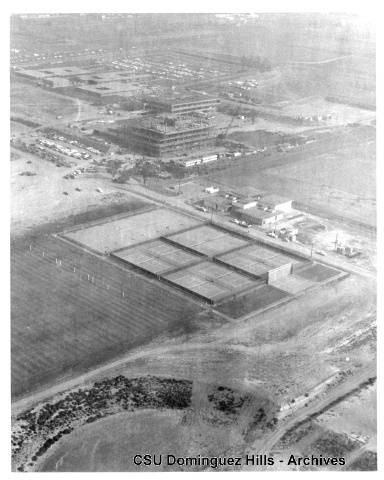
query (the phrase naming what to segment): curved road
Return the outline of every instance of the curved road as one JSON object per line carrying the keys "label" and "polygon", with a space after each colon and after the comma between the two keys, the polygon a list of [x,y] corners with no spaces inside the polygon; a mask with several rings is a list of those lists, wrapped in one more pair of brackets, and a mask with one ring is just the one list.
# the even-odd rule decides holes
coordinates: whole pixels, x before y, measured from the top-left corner
{"label": "curved road", "polygon": [[325,408],[330,408],[332,403],[352,392],[365,382],[371,378],[376,378],[376,364],[373,362],[366,366],[359,372],[355,375],[336,387],[330,392],[317,400],[308,407],[304,407],[296,412],[294,415],[281,422],[277,429],[269,435],[254,443],[250,448],[248,453],[256,454],[260,454],[264,453],[268,455],[272,451],[274,446],[279,442],[286,432],[310,417],[321,413]]}

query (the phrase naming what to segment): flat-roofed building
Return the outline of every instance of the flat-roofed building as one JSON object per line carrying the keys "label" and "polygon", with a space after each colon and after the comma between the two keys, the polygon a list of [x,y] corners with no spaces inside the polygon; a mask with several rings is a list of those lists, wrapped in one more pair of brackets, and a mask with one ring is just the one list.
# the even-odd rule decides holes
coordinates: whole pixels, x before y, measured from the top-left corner
{"label": "flat-roofed building", "polygon": [[293,200],[279,195],[272,194],[268,194],[261,197],[258,201],[258,206],[261,208],[266,208],[273,211],[290,212],[292,208],[292,204]]}
{"label": "flat-roofed building", "polygon": [[158,112],[166,112],[174,114],[182,114],[200,111],[204,112],[215,109],[220,102],[219,98],[208,95],[205,95],[197,93],[191,94],[177,94],[161,97],[148,97],[147,102],[152,109]]}
{"label": "flat-roofed building", "polygon": [[131,83],[121,82],[116,81],[111,83],[104,83],[92,85],[81,85],[76,87],[77,91],[90,96],[96,99],[100,99],[104,98],[109,99],[113,99],[121,97],[133,97],[137,95],[141,95],[145,90],[143,87],[135,85]]}
{"label": "flat-roofed building", "polygon": [[262,226],[267,226],[272,225],[277,222],[281,220],[284,216],[283,212],[277,211],[272,212],[263,210],[257,207],[252,207],[245,210],[233,210],[232,208],[232,213],[234,216],[251,224]]}

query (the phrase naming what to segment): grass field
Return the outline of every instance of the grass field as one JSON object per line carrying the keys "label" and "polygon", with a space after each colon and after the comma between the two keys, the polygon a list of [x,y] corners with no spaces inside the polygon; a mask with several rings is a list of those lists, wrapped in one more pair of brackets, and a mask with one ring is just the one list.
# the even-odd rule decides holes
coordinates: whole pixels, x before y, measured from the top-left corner
{"label": "grass field", "polygon": [[[12,349],[12,396],[18,396],[54,379],[82,370],[109,359],[153,337],[171,326],[183,327],[200,308],[189,299],[129,271],[125,271],[110,263],[102,260],[60,240],[50,237],[32,246],[32,253],[27,247],[14,249],[11,253]],[[61,264],[56,264],[56,257]]]}
{"label": "grass field", "polygon": [[229,168],[217,173],[216,180],[232,190],[239,191],[247,189],[257,193],[266,189],[271,193],[277,193],[297,201],[297,207],[331,219],[334,215],[371,226],[376,224],[375,161],[375,129],[368,127],[346,127],[329,134],[324,134],[317,141],[286,154],[274,154],[269,157],[264,157],[259,161],[242,162],[241,168]]}
{"label": "grass field", "polygon": [[11,111],[12,115],[19,116],[42,123],[48,122],[55,119],[58,115],[74,119],[78,110],[78,106],[75,100],[61,96],[32,85],[26,82],[22,82],[13,80],[11,83]]}
{"label": "grass field", "polygon": [[282,142],[282,136],[274,132],[270,132],[261,130],[255,130],[257,131],[241,132],[237,132],[233,133],[228,137],[236,141],[248,144],[258,148],[266,146],[276,145]]}
{"label": "grass field", "polygon": [[341,191],[345,191],[352,194],[355,193],[375,198],[376,190],[375,162],[376,150],[374,141],[354,146],[353,150],[347,149],[334,153],[324,154],[315,158],[310,158],[304,162],[269,169],[267,173],[301,181],[311,185],[316,188],[320,188],[324,186]]}
{"label": "grass field", "polygon": [[114,250],[126,247],[167,234],[186,228],[198,225],[200,222],[190,217],[176,213],[170,210],[164,209],[157,209],[152,211],[134,215],[81,229],[67,233],[66,237],[77,241],[93,249],[104,253],[105,249]]}
{"label": "grass field", "polygon": [[284,292],[269,285],[263,285],[256,289],[255,289],[248,293],[239,297],[226,301],[215,308],[219,311],[233,318],[239,318],[252,312],[266,307],[287,297],[288,295]]}
{"label": "grass field", "polygon": [[310,264],[301,269],[296,272],[296,275],[303,278],[313,282],[322,282],[339,275],[340,271],[330,267],[320,264]]}
{"label": "grass field", "polygon": [[269,285],[273,286],[277,288],[290,294],[295,295],[309,288],[315,284],[308,279],[303,278],[293,274],[292,274],[280,279],[269,281]]}

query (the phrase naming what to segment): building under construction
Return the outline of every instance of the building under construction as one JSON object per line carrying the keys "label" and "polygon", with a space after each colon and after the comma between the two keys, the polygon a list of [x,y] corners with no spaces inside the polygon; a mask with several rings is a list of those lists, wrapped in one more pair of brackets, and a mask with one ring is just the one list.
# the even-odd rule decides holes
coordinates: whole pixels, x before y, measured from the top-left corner
{"label": "building under construction", "polygon": [[148,117],[133,121],[126,124],[118,130],[114,130],[113,135],[116,142],[123,146],[128,147],[142,154],[156,157],[177,156],[187,151],[189,152],[193,149],[200,149],[214,145],[215,141],[215,132],[208,120],[189,115],[190,116],[162,116]]}
{"label": "building under construction", "polygon": [[165,112],[173,114],[185,114],[198,111],[203,112],[214,111],[219,103],[219,99],[208,95],[204,95],[196,92],[192,94],[173,94],[169,96],[159,97],[148,97],[147,102],[151,109],[157,112]]}

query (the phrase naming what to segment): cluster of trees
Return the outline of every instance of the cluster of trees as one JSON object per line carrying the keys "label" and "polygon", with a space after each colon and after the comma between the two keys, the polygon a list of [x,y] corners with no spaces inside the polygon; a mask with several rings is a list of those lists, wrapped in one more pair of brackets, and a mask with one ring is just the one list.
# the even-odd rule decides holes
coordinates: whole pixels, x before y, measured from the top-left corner
{"label": "cluster of trees", "polygon": [[162,168],[171,174],[176,179],[179,181],[179,190],[181,181],[186,176],[187,172],[186,168],[181,164],[173,162],[172,161],[163,165],[145,159],[137,160],[134,166],[126,169],[122,169],[124,162],[118,159],[112,159],[107,162],[106,168],[107,172],[111,175],[115,182],[121,183],[125,183],[134,176],[141,176],[143,180],[143,184],[145,185],[148,179],[152,177],[157,177],[160,173]]}

